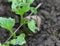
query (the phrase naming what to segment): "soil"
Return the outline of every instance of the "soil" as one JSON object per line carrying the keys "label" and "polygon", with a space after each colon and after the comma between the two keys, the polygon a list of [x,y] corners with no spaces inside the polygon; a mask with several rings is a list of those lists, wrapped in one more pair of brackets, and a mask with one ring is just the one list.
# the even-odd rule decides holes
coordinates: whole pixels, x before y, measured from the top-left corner
{"label": "soil", "polygon": [[[26,37],[27,43],[23,46],[60,46],[60,0],[35,0],[33,4],[32,5],[32,6],[36,6],[40,3],[43,3],[39,9],[38,8],[38,13],[37,14],[41,17],[42,21],[41,24],[40,31],[32,36],[30,36]],[[14,27],[14,31],[19,25],[19,16],[14,13],[12,13],[11,8],[11,3],[8,3],[7,0],[0,0],[0,16],[3,17],[11,17],[16,19],[16,25]],[[7,30],[6,32],[6,29],[0,28],[0,42],[3,43],[7,40],[6,39],[10,36],[10,34]],[[27,12],[27,14],[28,14],[28,13]],[[17,33],[18,33],[18,32],[17,31]],[[18,45],[17,44],[17,46],[18,46]]]}

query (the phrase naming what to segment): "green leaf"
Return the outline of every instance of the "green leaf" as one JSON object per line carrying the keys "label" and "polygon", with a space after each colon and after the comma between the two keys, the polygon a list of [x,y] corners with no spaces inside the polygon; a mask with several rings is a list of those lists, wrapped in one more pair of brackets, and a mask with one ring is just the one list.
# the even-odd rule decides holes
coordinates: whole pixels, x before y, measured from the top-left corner
{"label": "green leaf", "polygon": [[36,33],[36,28],[37,30],[36,23],[34,20],[32,20],[28,22],[28,28],[34,33]]}
{"label": "green leaf", "polygon": [[30,10],[30,5],[29,5],[26,3],[21,3],[21,4],[20,8],[16,10],[16,14],[20,14],[21,16],[26,12]]}
{"label": "green leaf", "polygon": [[5,46],[10,46],[10,44],[8,40],[5,44]]}
{"label": "green leaf", "polygon": [[7,46],[5,45],[4,45],[0,43],[0,46]]}
{"label": "green leaf", "polygon": [[17,11],[17,8],[18,4],[17,0],[13,0],[15,1],[12,1],[12,3],[11,7],[13,12]]}
{"label": "green leaf", "polygon": [[37,9],[33,7],[30,8],[32,9],[30,9],[32,13],[37,14]]}
{"label": "green leaf", "polygon": [[14,45],[22,45],[26,43],[25,38],[25,34],[24,33],[20,34],[17,38],[17,39],[10,40],[12,41],[10,43]]}
{"label": "green leaf", "polygon": [[15,24],[15,20],[11,18],[6,18],[0,17],[0,25],[3,29],[4,28],[8,30],[11,30]]}
{"label": "green leaf", "polygon": [[22,8],[24,12],[26,12],[30,10],[30,5],[27,3],[22,3]]}
{"label": "green leaf", "polygon": [[[13,12],[15,12],[15,13],[20,15],[23,16],[26,11],[27,13],[30,9],[30,6],[33,2],[35,0],[9,0],[12,2],[12,6],[11,7]],[[33,12],[36,13],[36,10],[33,10],[31,7],[32,12]],[[35,12],[34,12],[34,11],[35,11]]]}
{"label": "green leaf", "polygon": [[26,0],[21,0],[25,3],[26,3]]}

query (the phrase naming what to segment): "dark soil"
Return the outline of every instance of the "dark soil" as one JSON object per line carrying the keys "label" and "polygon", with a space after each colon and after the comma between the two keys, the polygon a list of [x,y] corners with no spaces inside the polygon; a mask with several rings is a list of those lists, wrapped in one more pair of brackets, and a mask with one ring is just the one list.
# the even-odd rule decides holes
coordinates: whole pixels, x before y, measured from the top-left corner
{"label": "dark soil", "polygon": [[[41,30],[37,33],[32,36],[28,37],[26,37],[27,42],[26,45],[23,46],[60,46],[60,0],[35,0],[35,1],[32,6],[36,6],[40,3],[44,3],[42,5],[38,10],[38,14],[41,18],[42,19],[41,28],[40,27]],[[16,19],[16,24],[14,28],[14,31],[19,25],[19,16],[18,16],[14,13],[12,13],[10,6],[12,5],[6,1],[8,0],[0,0],[0,16],[3,17],[11,17]],[[4,43],[2,42],[6,41],[6,39],[10,36],[9,32],[2,28],[0,28],[0,42]],[[18,33],[18,32],[17,31],[17,33]]]}

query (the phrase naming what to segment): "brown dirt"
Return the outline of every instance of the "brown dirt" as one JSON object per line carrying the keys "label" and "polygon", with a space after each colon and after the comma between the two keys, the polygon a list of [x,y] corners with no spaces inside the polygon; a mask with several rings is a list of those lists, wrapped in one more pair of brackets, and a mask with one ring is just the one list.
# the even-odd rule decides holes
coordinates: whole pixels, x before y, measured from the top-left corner
{"label": "brown dirt", "polygon": [[[27,42],[26,45],[23,46],[60,46],[60,0],[35,0],[35,1],[32,6],[36,6],[40,3],[43,3],[41,7],[38,9],[38,15],[41,16],[42,19],[41,28],[40,32],[37,33],[32,36],[28,37],[26,37]],[[6,1],[8,0],[0,0],[0,16],[5,17],[11,17],[16,19],[16,24],[14,28],[15,30],[19,25],[19,16],[18,16],[14,13],[12,13],[10,6],[12,5]],[[2,42],[3,43],[9,36],[10,35],[9,32],[2,28],[0,28],[0,42]],[[17,33],[18,33],[18,32],[17,31]]]}

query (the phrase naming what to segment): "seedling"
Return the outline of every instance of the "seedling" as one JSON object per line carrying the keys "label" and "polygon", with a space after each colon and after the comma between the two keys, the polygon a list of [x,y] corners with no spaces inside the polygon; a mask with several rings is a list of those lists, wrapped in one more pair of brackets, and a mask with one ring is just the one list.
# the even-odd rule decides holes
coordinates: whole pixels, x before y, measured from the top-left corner
{"label": "seedling", "polygon": [[[34,0],[10,0],[10,2],[12,2],[12,5],[11,7],[13,12],[15,12],[16,14],[20,15],[20,25],[23,25],[23,24],[28,24],[28,26],[30,28],[30,30],[32,30],[33,33],[35,33],[36,31],[35,31],[34,27],[37,27],[35,26],[35,22],[34,21],[31,21],[31,23],[28,22],[26,22],[26,20],[24,19],[23,15],[24,15],[24,13],[26,13],[26,12],[30,11],[35,14],[37,13],[37,10],[33,7],[30,6],[34,2]],[[34,25],[31,25],[31,23]],[[31,28],[31,27],[33,27]],[[29,25],[30,24],[30,25]]]}
{"label": "seedling", "polygon": [[[12,2],[11,8],[13,12],[14,12],[19,15],[20,15],[20,25],[27,24],[29,29],[34,33],[38,32],[35,30],[38,30],[36,26],[36,21],[32,19],[30,21],[26,21],[23,16],[24,16],[25,13],[29,11],[30,11],[35,14],[37,13],[37,12],[36,8],[29,6],[35,1],[33,0],[9,0],[9,2]],[[21,45],[22,45],[26,43],[25,39],[23,38],[25,38],[25,34],[23,33],[18,36],[15,35],[17,34],[14,34],[12,30],[14,25],[15,25],[15,20],[11,18],[4,18],[0,17],[0,26],[3,28],[8,29],[6,30],[10,31],[14,38],[16,37],[16,39],[11,39],[13,40],[9,41],[5,44],[4,45],[0,44],[2,46],[9,46],[9,44],[18,45],[16,44]]]}

